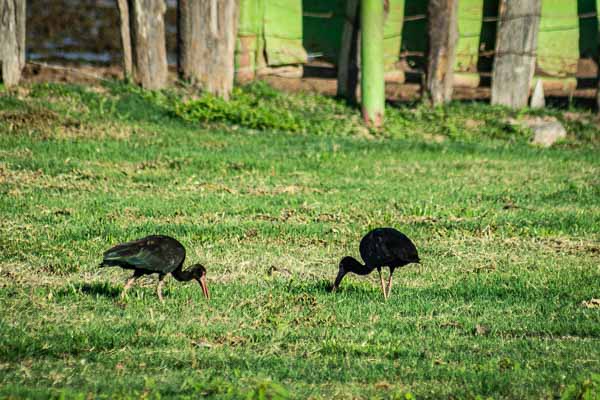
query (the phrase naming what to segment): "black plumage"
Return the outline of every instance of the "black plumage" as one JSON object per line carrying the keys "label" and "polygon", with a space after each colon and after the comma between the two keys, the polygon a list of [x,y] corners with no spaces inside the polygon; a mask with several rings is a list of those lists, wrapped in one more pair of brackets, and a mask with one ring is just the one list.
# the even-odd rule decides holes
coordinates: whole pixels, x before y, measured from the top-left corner
{"label": "black plumage", "polygon": [[[333,286],[334,291],[338,288],[341,281],[346,274],[350,272],[360,275],[368,275],[376,268],[379,273],[384,299],[388,297],[391,291],[392,281],[392,276],[395,269],[411,263],[419,263],[420,261],[416,247],[408,237],[394,228],[376,228],[365,235],[360,242],[359,249],[362,258],[365,263],[364,265],[351,256],[344,257],[340,262],[339,267],[339,271]],[[389,267],[390,274],[386,291],[381,273],[381,267]]]}
{"label": "black plumage", "polygon": [[162,292],[163,280],[166,274],[171,273],[176,280],[183,281],[197,280],[201,287],[205,297],[210,298],[206,281],[206,270],[201,264],[195,264],[185,270],[182,269],[186,254],[185,249],[181,243],[172,237],[160,235],[152,235],[140,239],[120,244],[111,248],[105,252],[100,267],[111,266],[118,266],[122,268],[134,270],[134,274],[127,282],[122,293],[123,298],[137,278],[144,275],[158,273],[159,277],[157,292],[159,299],[163,301]]}

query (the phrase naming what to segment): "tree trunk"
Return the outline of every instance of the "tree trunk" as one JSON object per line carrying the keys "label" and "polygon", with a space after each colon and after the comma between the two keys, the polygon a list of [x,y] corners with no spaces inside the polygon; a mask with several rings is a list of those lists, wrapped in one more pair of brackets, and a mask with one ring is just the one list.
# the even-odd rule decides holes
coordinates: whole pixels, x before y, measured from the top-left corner
{"label": "tree trunk", "polygon": [[453,86],[453,69],[455,58],[455,46],[458,38],[457,19],[458,0],[430,0],[428,7],[428,24],[429,48],[427,64],[426,91],[428,97],[433,105],[439,105],[450,101],[452,96]]}
{"label": "tree trunk", "polygon": [[358,60],[359,38],[360,32],[359,21],[359,0],[347,0],[345,20],[337,69],[337,95],[353,103],[357,102],[357,90],[359,66]]}
{"label": "tree trunk", "polygon": [[0,81],[7,86],[17,85],[21,77],[21,72],[25,64],[25,35],[26,13],[26,4],[25,0],[0,0]]}
{"label": "tree trunk", "polygon": [[180,77],[199,86],[204,90],[222,97],[228,99],[233,87],[234,77],[234,54],[237,31],[238,0],[179,0],[178,15],[179,36],[178,41],[179,47],[178,64]]}
{"label": "tree trunk", "polygon": [[513,108],[521,108],[526,106],[535,66],[535,56],[541,9],[541,0],[501,0],[500,2],[497,38],[492,79],[491,103],[509,106]]}
{"label": "tree trunk", "polygon": [[360,7],[361,43],[361,92],[362,110],[363,118],[367,125],[378,127],[383,125],[385,101],[384,63],[383,40],[384,6],[384,0],[362,0]]}
{"label": "tree trunk", "polygon": [[133,75],[136,82],[146,89],[160,89],[165,87],[167,83],[167,69],[166,46],[164,23],[164,15],[166,8],[163,0],[129,0],[129,9],[131,22],[132,32]]}
{"label": "tree trunk", "polygon": [[123,60],[122,58],[124,75],[126,80],[131,79],[133,71],[132,60],[131,38],[129,8],[127,0],[117,0],[120,17],[120,28],[121,40],[123,55]]}

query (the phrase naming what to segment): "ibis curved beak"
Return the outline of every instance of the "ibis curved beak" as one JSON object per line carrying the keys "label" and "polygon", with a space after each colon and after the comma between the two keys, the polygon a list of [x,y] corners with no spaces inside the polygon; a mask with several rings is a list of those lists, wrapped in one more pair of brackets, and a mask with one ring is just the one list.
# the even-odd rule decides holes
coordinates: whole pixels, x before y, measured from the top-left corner
{"label": "ibis curved beak", "polygon": [[198,280],[198,281],[202,289],[205,298],[210,299],[210,296],[209,291],[207,285],[206,279],[206,275],[205,274],[203,275]]}
{"label": "ibis curved beak", "polygon": [[346,271],[342,268],[340,268],[337,276],[333,285],[331,289],[331,292],[334,293],[336,292],[343,278],[346,274]]}

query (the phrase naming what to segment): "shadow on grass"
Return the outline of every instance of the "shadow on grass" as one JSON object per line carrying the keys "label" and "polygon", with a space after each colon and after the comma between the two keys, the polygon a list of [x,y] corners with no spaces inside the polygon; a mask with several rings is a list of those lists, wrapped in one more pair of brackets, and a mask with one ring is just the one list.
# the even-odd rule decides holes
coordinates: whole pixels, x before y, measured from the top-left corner
{"label": "shadow on grass", "polygon": [[94,282],[92,283],[81,283],[75,284],[71,286],[60,289],[56,294],[60,297],[68,297],[76,292],[96,297],[100,297],[100,296],[114,299],[119,297],[121,293],[121,288],[115,287],[107,283]]}
{"label": "shadow on grass", "polygon": [[304,281],[293,279],[286,283],[286,290],[290,293],[296,294],[307,293],[327,293],[331,292],[332,286],[332,282],[323,279],[317,280],[312,280]]}
{"label": "shadow on grass", "polygon": [[[108,107],[104,106],[124,120],[133,121],[150,121],[157,122],[165,119],[174,120],[179,119],[171,113],[169,105],[173,100],[172,93],[165,91],[146,91],[141,89],[134,85],[124,83],[115,81],[116,82],[107,82],[103,85],[115,98],[114,103]],[[102,104],[99,108],[102,109]]]}
{"label": "shadow on grass", "polygon": [[334,295],[343,293],[348,295],[359,294],[363,296],[371,296],[374,292],[371,287],[364,285],[357,285],[351,282],[343,282],[335,292],[332,292],[333,284],[333,278],[329,280],[325,279],[302,281],[292,279],[285,284],[285,290],[291,294],[303,294],[307,293],[318,294],[327,294]]}
{"label": "shadow on grass", "polygon": [[120,295],[122,290],[107,283],[84,283],[79,285],[82,293],[90,295],[98,296],[102,296],[112,298],[118,298]]}

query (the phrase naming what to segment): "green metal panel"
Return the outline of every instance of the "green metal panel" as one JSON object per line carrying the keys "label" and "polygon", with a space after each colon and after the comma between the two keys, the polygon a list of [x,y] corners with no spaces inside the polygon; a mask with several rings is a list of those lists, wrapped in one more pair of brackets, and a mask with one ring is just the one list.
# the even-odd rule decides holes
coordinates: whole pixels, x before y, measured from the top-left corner
{"label": "green metal panel", "polygon": [[[306,62],[306,52],[313,54],[319,58],[337,64],[345,16],[346,0],[331,0],[326,2],[321,0],[240,0],[239,32],[236,50],[236,65],[240,66],[240,57],[244,54],[255,68],[261,68],[261,62],[271,66]],[[404,0],[389,0],[390,8],[384,27],[384,62],[386,70],[393,70],[399,58],[401,47],[403,26],[406,24],[403,20],[406,5]],[[417,30],[411,29],[415,24],[408,23],[410,32],[416,32],[417,37],[411,39],[407,43],[417,43],[424,52],[424,20],[416,22]],[[267,61],[261,56],[266,49]],[[420,3],[415,0],[406,0],[410,3]],[[404,46],[411,51],[411,44]]]}
{"label": "green metal panel", "polygon": [[396,62],[399,61],[402,37],[402,29],[404,14],[404,0],[389,0],[389,12],[384,27],[384,66],[386,71],[394,70]]}
{"label": "green metal panel", "polygon": [[239,8],[240,12],[238,23],[238,36],[236,44],[236,68],[259,69],[268,65],[273,66],[292,64],[301,64],[307,61],[306,52],[302,45],[302,5],[301,0],[240,0]]}
{"label": "green metal panel", "polygon": [[598,15],[597,17],[598,4],[600,4],[600,0],[578,0],[579,28],[580,32],[579,39],[579,53],[581,58],[588,58],[597,59],[598,55]]}
{"label": "green metal panel", "polygon": [[264,29],[266,52],[268,65],[280,65],[306,63],[307,59],[307,55],[302,43],[303,32],[302,27],[302,0],[266,0],[265,6]]}
{"label": "green metal panel", "polygon": [[[307,52],[333,63],[337,62],[345,16],[346,0],[240,0],[239,36],[236,56],[245,54],[255,68],[306,62]],[[574,76],[580,56],[592,58],[598,56],[598,18],[593,15],[600,6],[600,0],[543,0],[537,55],[538,71],[551,76]],[[413,70],[424,69],[427,40],[426,26],[427,0],[390,0],[390,7],[384,28],[384,64],[387,71],[392,70],[399,59],[405,59]],[[458,26],[459,32],[455,70],[461,72],[490,72],[493,58],[479,56],[486,53],[491,56],[495,46],[498,0],[459,0]]]}
{"label": "green metal panel", "polygon": [[577,15],[577,1],[553,0],[542,0],[542,17],[540,21],[540,30],[538,35],[537,62],[538,70],[541,70],[544,75],[559,76],[575,75],[577,68],[577,64],[579,57],[579,53],[577,44],[579,40],[579,23]]}
{"label": "green metal panel", "polygon": [[460,72],[475,72],[477,65],[482,25],[483,9],[481,0],[459,0],[458,7],[458,24],[459,38],[456,47],[456,57],[454,69]]}
{"label": "green metal panel", "polygon": [[261,30],[263,22],[263,9],[264,5],[262,0],[239,0],[239,10],[238,33],[239,36],[257,36]]}
{"label": "green metal panel", "polygon": [[[578,19],[577,15],[578,9],[580,14],[595,12],[594,5],[600,0],[542,0],[542,15],[538,38],[537,61],[538,73],[553,76],[575,75],[580,54],[597,54],[597,33],[597,18],[590,18]],[[496,23],[498,0],[459,0],[459,41],[457,45],[457,58],[454,70],[461,72],[491,72],[493,58],[484,56],[477,60],[479,51],[485,53],[494,49],[495,45]],[[486,22],[482,22],[485,17]]]}
{"label": "green metal panel", "polygon": [[303,30],[304,34],[303,41],[304,48],[311,54],[318,55],[319,58],[333,63],[337,63],[345,19],[346,0],[333,0],[329,1],[317,0],[304,0],[302,5],[303,7]]}
{"label": "green metal panel", "polygon": [[257,55],[259,51],[259,47],[262,42],[262,32],[264,8],[264,4],[263,0],[240,0],[239,7],[238,34],[236,45],[236,52],[235,57],[236,65],[236,69],[246,69],[255,70],[257,63]]}
{"label": "green metal panel", "polygon": [[[303,27],[304,31],[303,44],[308,53],[318,55],[322,59],[337,64],[345,19],[345,13],[347,0],[332,0],[328,1],[318,0],[303,0]],[[392,70],[399,57],[404,9],[404,0],[389,0],[389,11],[384,26],[384,64],[386,70]]]}
{"label": "green metal panel", "polygon": [[408,63],[411,69],[424,71],[426,66],[427,36],[427,1],[419,0],[404,0],[404,14],[406,17],[403,22],[401,42],[401,53]]}

